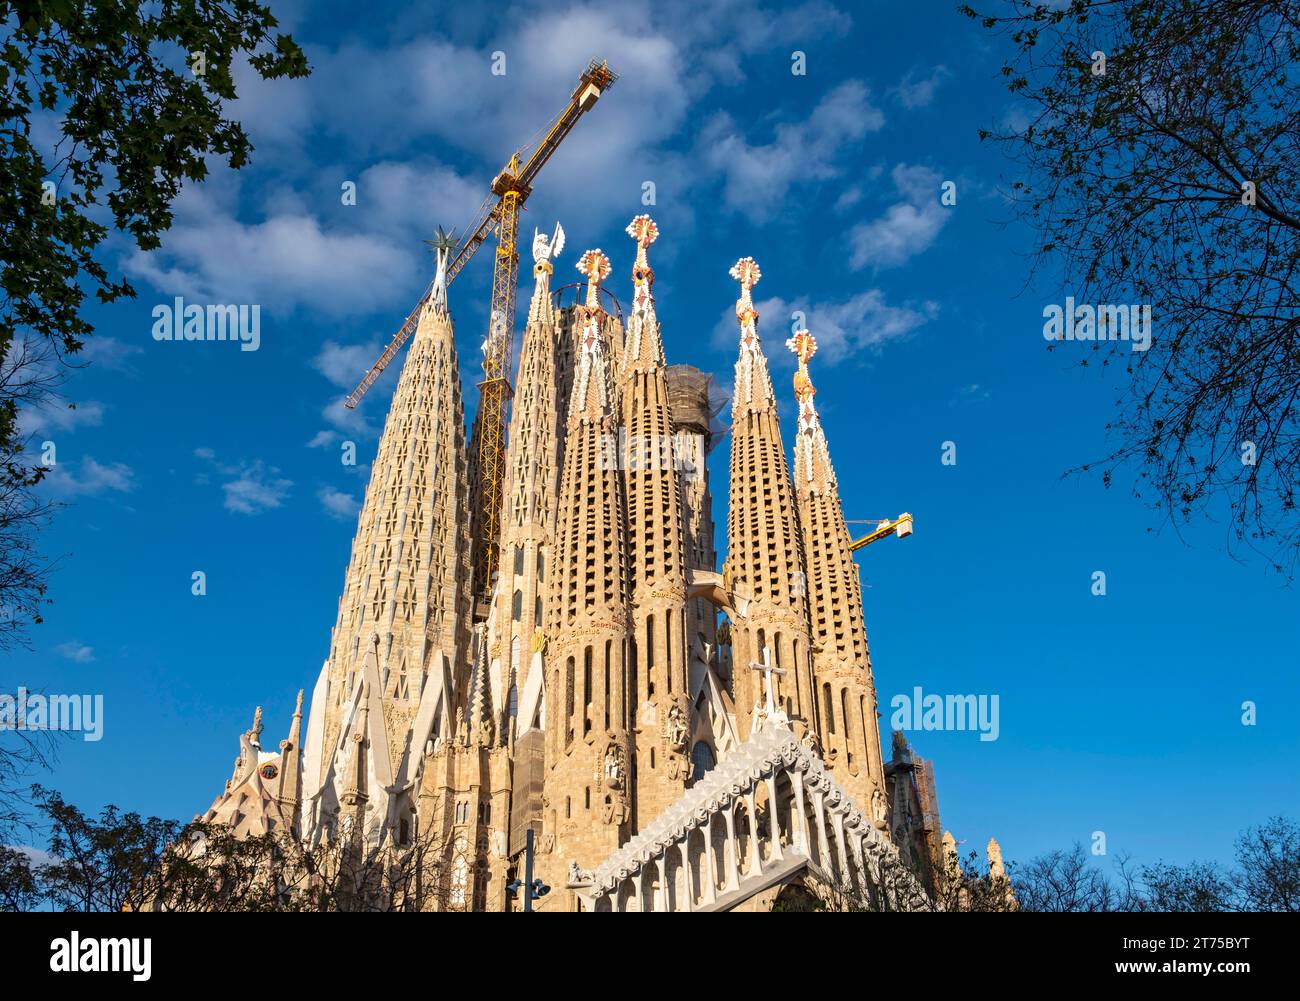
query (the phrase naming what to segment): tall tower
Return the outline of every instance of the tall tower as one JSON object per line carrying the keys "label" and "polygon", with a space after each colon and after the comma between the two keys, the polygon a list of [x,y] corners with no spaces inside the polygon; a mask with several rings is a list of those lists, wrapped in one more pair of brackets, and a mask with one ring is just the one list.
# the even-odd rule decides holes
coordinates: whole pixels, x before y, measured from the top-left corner
{"label": "tall tower", "polygon": [[[667,368],[667,382],[673,427],[675,464],[682,497],[682,522],[688,570],[717,571],[711,496],[707,459],[714,443],[709,393],[712,377],[690,365],[672,365]],[[709,665],[716,656],[716,608],[702,597],[687,601],[687,644],[690,652],[688,690],[693,703],[698,696]]]}
{"label": "tall tower", "polygon": [[305,830],[311,838],[330,837],[347,786],[348,798],[365,804],[366,837],[379,841],[414,830],[415,790],[427,742],[449,727],[470,661],[469,531],[463,411],[453,330],[444,291],[448,240],[438,250],[438,279],[422,313],[392,401],[361,510],[328,657],[313,693],[304,758]]}
{"label": "tall tower", "polygon": [[748,598],[748,613],[730,630],[733,649],[732,685],[739,731],[748,736],[753,714],[765,696],[762,677],[755,665],[768,664],[780,671],[772,678],[778,704],[789,714],[799,734],[818,731],[812,684],[804,561],[795,500],[780,431],[773,387],[757,329],[758,314],[752,300],[752,289],[762,275],[753,258],[742,258],[729,272],[740,284],[741,293],[735,307],[740,329],[739,356],[735,368],[726,573],[738,594]]}
{"label": "tall tower", "polygon": [[633,829],[648,823],[683,793],[688,775],[691,702],[688,689],[688,655],[682,494],[674,456],[672,419],[663,346],[654,303],[654,272],[648,261],[647,249],[658,237],[658,227],[647,214],[635,218],[625,230],[638,245],[633,270],[634,295],[622,359],[622,408],[626,446],[620,450],[624,472],[631,571],[632,631],[627,679],[635,756],[633,808]]}
{"label": "tall tower", "polygon": [[850,550],[850,539],[826,438],[814,402],[815,390],[807,367],[816,350],[815,338],[806,330],[799,330],[786,343],[799,360],[793,386],[799,409],[794,458],[794,480],[807,563],[814,680],[818,692],[824,759],[841,785],[852,795],[864,812],[883,829],[886,811],[884,776],[876,709],[876,697],[864,624],[860,578]]}
{"label": "tall tower", "polygon": [[557,351],[558,319],[549,294],[554,260],[564,248],[564,231],[558,224],[552,237],[535,233],[533,245],[535,283],[524,331],[506,461],[499,568],[488,637],[491,688],[501,742],[513,746],[517,781],[513,790],[511,850],[521,847],[525,825],[540,821],[546,699],[542,645],[549,577],[554,568],[555,505],[559,490],[563,426],[560,359]]}
{"label": "tall tower", "polygon": [[625,684],[629,619],[628,553],[624,496],[617,460],[617,411],[608,359],[605,314],[598,303],[599,282],[609,275],[609,261],[600,250],[586,251],[577,266],[588,278],[586,303],[575,311],[582,335],[568,411],[547,632],[548,692],[554,693],[546,718],[545,841],[553,841],[552,851],[541,859],[552,887],[564,876],[559,859],[594,865],[617,848],[629,835],[631,764]]}

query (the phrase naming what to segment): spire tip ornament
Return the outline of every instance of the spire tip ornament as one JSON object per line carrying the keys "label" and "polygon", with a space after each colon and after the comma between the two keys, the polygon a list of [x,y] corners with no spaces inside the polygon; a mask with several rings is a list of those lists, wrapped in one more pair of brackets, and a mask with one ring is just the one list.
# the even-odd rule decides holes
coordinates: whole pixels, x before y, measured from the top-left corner
{"label": "spire tip ornament", "polygon": [[591,309],[600,309],[598,295],[600,282],[607,278],[611,272],[611,265],[609,259],[600,248],[587,250],[576,264],[577,270],[587,277],[587,289],[586,308]]}

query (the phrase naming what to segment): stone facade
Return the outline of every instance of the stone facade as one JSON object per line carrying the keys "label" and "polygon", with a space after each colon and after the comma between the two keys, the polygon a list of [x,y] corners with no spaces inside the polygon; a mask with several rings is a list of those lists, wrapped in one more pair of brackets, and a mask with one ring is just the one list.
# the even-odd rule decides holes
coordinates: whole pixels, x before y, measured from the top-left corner
{"label": "stone facade", "polygon": [[509,423],[498,570],[484,594],[473,595],[473,496],[452,322],[445,295],[446,250],[400,377],[361,510],[329,652],[314,690],[301,750],[301,711],[268,776],[255,731],[245,734],[235,776],[209,813],[253,831],[286,824],[310,844],[362,831],[364,844],[379,852],[433,836],[446,852],[444,907],[467,910],[517,909],[506,883],[517,876],[526,831],[536,836],[535,874],[552,889],[535,904],[545,910],[755,909],[770,906],[786,886],[830,885],[905,909],[927,908],[916,860],[939,857],[932,774],[905,748],[883,763],[860,588],[827,442],[813,403],[808,362],[816,345],[805,330],[789,342],[800,360],[794,468],[789,467],[751,291],[761,275],[750,257],[735,264],[739,340],[732,405],[727,560],[718,568],[707,457],[717,436],[708,375],[667,363],[649,254],[659,228],[644,214],[626,228],[635,245],[630,313],[624,319],[600,290],[612,270],[605,253],[590,249],[576,262],[586,288],[576,305],[559,309],[550,287],[565,234],[534,238],[534,280]]}

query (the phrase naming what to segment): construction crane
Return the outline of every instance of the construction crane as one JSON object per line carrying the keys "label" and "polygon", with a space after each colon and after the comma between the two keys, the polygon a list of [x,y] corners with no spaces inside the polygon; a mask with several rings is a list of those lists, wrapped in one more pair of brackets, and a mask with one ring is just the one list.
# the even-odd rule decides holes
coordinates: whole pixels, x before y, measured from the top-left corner
{"label": "construction crane", "polygon": [[874,531],[851,542],[849,551],[854,552],[891,535],[895,535],[900,538],[904,538],[913,533],[913,518],[911,514],[905,512],[895,519],[885,519],[877,522],[877,527]]}
{"label": "construction crane", "polygon": [[[473,510],[479,514],[475,554],[475,593],[485,596],[498,562],[498,535],[505,456],[506,428],[510,396],[518,265],[517,234],[521,207],[532,191],[534,179],[584,113],[588,112],[618,77],[606,61],[592,60],[582,74],[566,106],[539,135],[541,140],[518,149],[493,180],[490,193],[447,266],[446,281],[449,285],[493,231],[497,238],[487,338],[484,345],[483,380],[479,386],[477,478],[481,496],[473,498]],[[344,403],[353,409],[415,331],[421,310],[432,290],[432,282],[382,354]]]}

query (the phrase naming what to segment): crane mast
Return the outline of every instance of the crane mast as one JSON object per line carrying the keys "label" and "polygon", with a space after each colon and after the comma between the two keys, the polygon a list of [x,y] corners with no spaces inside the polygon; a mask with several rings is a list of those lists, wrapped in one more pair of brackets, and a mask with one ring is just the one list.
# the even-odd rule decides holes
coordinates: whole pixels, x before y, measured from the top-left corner
{"label": "crane mast", "polygon": [[521,168],[518,153],[493,181],[492,190],[499,198],[496,225],[497,238],[488,335],[484,357],[479,409],[475,420],[477,460],[472,512],[476,514],[474,593],[482,599],[490,596],[493,577],[499,565],[499,535],[506,454],[506,436],[512,387],[511,383],[518,274],[517,236],[520,208],[532,190],[533,179],[581,117],[618,78],[606,62],[591,61],[565,107]]}
{"label": "crane mast", "polygon": [[[517,240],[520,210],[533,188],[533,180],[577,122],[618,78],[606,61],[592,60],[582,74],[564,109],[545,129],[545,134],[525,159],[526,147],[514,153],[505,168],[493,179],[491,191],[447,266],[446,279],[448,286],[489,236],[496,234],[496,241],[488,335],[485,346],[479,408],[474,425],[472,462],[475,470],[473,485],[475,595],[487,598],[498,563],[499,532],[511,383],[518,270]],[[432,290],[432,281],[385,349],[344,403],[353,410],[417,328],[419,316]]]}

